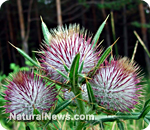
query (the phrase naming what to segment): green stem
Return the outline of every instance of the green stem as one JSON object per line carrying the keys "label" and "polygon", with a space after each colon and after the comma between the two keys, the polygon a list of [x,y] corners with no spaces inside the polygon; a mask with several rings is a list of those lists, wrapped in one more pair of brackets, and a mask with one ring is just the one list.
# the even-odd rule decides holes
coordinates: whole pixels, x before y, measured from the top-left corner
{"label": "green stem", "polygon": [[[84,103],[81,90],[80,89],[76,91],[75,89],[74,92],[75,90],[74,94],[78,97],[76,98],[77,100],[77,104],[79,111],[80,116],[81,114],[85,114],[85,103]],[[77,125],[75,129],[76,130],[82,130],[84,123],[80,120],[79,120]],[[77,87],[76,86],[76,88],[77,88]],[[79,96],[77,96],[77,95],[78,95]]]}
{"label": "green stem", "polygon": [[137,120],[138,119],[138,115],[120,115],[122,116],[118,115],[119,116],[113,115],[109,116],[105,115],[97,115],[96,117],[95,115],[95,120],[100,120],[104,122],[113,121],[120,119],[128,120],[129,119],[133,119]]}
{"label": "green stem", "polygon": [[[135,115],[137,114],[133,115],[108,115],[110,116],[106,115],[95,115],[95,120],[100,120],[104,122],[114,121],[117,120],[121,119],[126,120],[138,120],[139,118],[139,114]],[[144,116],[148,118],[149,116],[148,115]]]}
{"label": "green stem", "polygon": [[84,123],[81,121],[79,121],[76,128],[74,129],[77,130],[82,130]]}
{"label": "green stem", "polygon": [[[81,95],[80,93],[79,96],[77,98],[77,103],[79,110],[79,114],[85,114],[85,104],[83,100],[81,90],[80,91]],[[78,95],[78,94],[77,93],[77,95]]]}
{"label": "green stem", "polygon": [[95,114],[95,110],[94,112],[92,107],[86,114]]}

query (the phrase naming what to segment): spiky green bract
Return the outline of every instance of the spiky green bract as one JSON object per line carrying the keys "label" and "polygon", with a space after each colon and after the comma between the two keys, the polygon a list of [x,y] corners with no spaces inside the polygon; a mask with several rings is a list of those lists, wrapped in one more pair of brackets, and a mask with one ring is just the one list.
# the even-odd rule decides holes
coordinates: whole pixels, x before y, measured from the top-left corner
{"label": "spiky green bract", "polygon": [[57,93],[55,86],[47,85],[47,83],[40,77],[32,72],[21,72],[21,71],[11,77],[8,81],[7,90],[3,93],[5,93],[5,100],[7,100],[6,105],[3,107],[7,108],[5,110],[6,113],[10,113],[18,115],[18,114],[31,115],[32,115],[35,109],[41,113],[44,112],[48,112],[54,104],[56,99]]}
{"label": "spiky green bract", "polygon": [[142,89],[141,85],[137,84],[141,82],[142,77],[138,76],[139,72],[139,68],[134,62],[130,62],[130,60],[125,57],[117,60],[112,60],[110,63],[106,61],[99,69],[97,73],[91,81],[90,79],[90,83],[92,87],[96,100],[99,105],[103,106],[107,109],[111,110],[124,112],[134,108],[134,105],[138,104],[139,98],[140,97],[142,92],[138,90],[140,90]]}
{"label": "spiky green bract", "polygon": [[46,25],[43,21],[42,16],[41,19],[42,22],[41,24],[42,26],[42,30],[44,38],[46,43],[49,44],[49,41],[51,37],[51,35]]}
{"label": "spiky green bract", "polygon": [[98,40],[100,36],[100,34],[101,34],[104,27],[109,16],[110,15],[108,15],[104,22],[101,24],[95,35],[93,39],[94,42],[93,47],[95,47],[98,42]]}
{"label": "spiky green bract", "polygon": [[[50,46],[46,44],[41,48],[44,53],[39,55],[41,56],[41,60],[40,58],[41,64],[46,73],[50,76],[50,78],[57,81],[64,82],[67,80],[54,69],[56,69],[62,72],[67,75],[69,75],[64,65],[70,70],[71,65],[73,61],[73,60],[78,53],[80,54],[79,64],[79,68],[83,68],[82,69],[81,73],[86,74],[96,65],[99,58],[99,53],[100,55],[101,51],[102,50],[96,51],[97,48],[96,47],[92,48],[93,43],[94,45],[94,40],[91,45],[91,38],[86,34],[87,30],[84,29],[84,28],[80,30],[80,26],[75,24],[71,25],[71,23],[68,29],[65,25],[65,27],[60,27],[60,26],[56,29],[54,29],[50,31],[52,36],[51,40],[49,42]],[[81,67],[81,65],[83,62],[84,61],[83,67]]]}
{"label": "spiky green bract", "polygon": [[40,65],[32,59],[29,55],[19,48],[14,46],[13,44],[9,42],[9,44],[15,48],[15,50],[16,48],[18,52],[23,56],[25,57],[23,58],[25,58],[29,61],[34,65],[37,67],[40,67]]}

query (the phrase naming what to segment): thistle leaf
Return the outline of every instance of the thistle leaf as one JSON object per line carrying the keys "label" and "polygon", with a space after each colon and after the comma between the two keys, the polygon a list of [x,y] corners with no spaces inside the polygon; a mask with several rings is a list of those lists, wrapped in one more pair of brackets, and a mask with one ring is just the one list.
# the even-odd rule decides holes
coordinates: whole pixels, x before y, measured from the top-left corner
{"label": "thistle leaf", "polygon": [[40,67],[40,65],[36,62],[27,54],[22,50],[20,48],[16,48],[19,53],[21,54],[34,65],[38,67]]}
{"label": "thistle leaf", "polygon": [[139,118],[144,118],[148,113],[150,110],[150,105],[149,105],[145,107],[144,107],[139,117],[137,118],[141,119]]}
{"label": "thistle leaf", "polygon": [[53,66],[49,64],[46,62],[47,66],[48,65],[56,71],[65,78],[68,79],[68,76],[61,71],[57,69]]}
{"label": "thistle leaf", "polygon": [[35,114],[40,114],[40,112],[36,109],[33,110],[33,114],[37,115]]}
{"label": "thistle leaf", "polygon": [[[73,99],[69,99],[71,100],[66,100],[59,104],[58,105],[55,109],[53,113],[51,114],[54,115],[55,115],[62,111],[64,109],[71,103]],[[46,130],[46,128],[48,125],[52,120],[49,120],[45,125],[43,129],[44,130]]]}
{"label": "thistle leaf", "polygon": [[72,101],[72,99],[68,100],[66,100],[59,104],[58,105],[54,111],[53,114],[57,114],[67,107]]}
{"label": "thistle leaf", "polygon": [[90,120],[84,124],[84,127],[90,126],[88,125],[90,124],[94,126],[100,123],[100,121],[96,120]]}
{"label": "thistle leaf", "polygon": [[69,68],[64,64],[64,69],[65,67],[66,72],[69,72]]}
{"label": "thistle leaf", "polygon": [[[35,108],[33,111],[33,114],[36,115],[40,114],[40,111],[39,113],[38,109]],[[34,121],[36,119],[34,116]]]}
{"label": "thistle leaf", "polygon": [[94,43],[92,47],[93,49],[95,47],[97,43],[101,33],[102,33],[102,31],[104,27],[109,16],[110,15],[108,15],[104,22],[101,24],[94,37],[92,41],[93,42],[94,40]]}
{"label": "thistle leaf", "polygon": [[59,70],[57,69],[55,70],[65,78],[68,79],[67,75],[66,75],[62,72]]}
{"label": "thistle leaf", "polygon": [[149,119],[145,117],[144,120],[147,124],[150,124],[150,120]]}
{"label": "thistle leaf", "polygon": [[86,83],[87,89],[89,100],[89,102],[92,104],[93,110],[95,107],[94,103],[96,102],[94,94],[90,83],[87,81]]}
{"label": "thistle leaf", "polygon": [[10,46],[11,45],[16,49],[17,49],[18,52],[24,57],[28,60],[34,65],[38,67],[40,67],[40,65],[36,62],[27,54],[22,50],[20,48],[16,47],[12,44],[9,42]]}
{"label": "thistle leaf", "polygon": [[112,49],[112,46],[109,46],[102,55],[98,61],[97,65],[95,67],[91,75],[91,77],[94,75],[100,66],[108,56],[110,53]]}
{"label": "thistle leaf", "polygon": [[117,121],[118,128],[121,130],[124,130],[124,127],[122,122],[121,121]]}
{"label": "thistle leaf", "polygon": [[107,48],[98,61],[98,62],[93,71],[91,75],[91,77],[94,75],[100,66],[109,55],[112,50],[112,48],[118,40],[119,38],[112,44],[112,45]]}
{"label": "thistle leaf", "polygon": [[69,77],[70,79],[71,87],[72,85],[75,91],[77,89],[75,88],[78,83],[78,74],[79,64],[80,54],[78,53],[75,57],[71,65]]}
{"label": "thistle leaf", "polygon": [[150,99],[149,99],[145,102],[144,107],[144,108],[150,103]]}
{"label": "thistle leaf", "polygon": [[79,69],[79,73],[81,73],[83,69],[84,62],[83,60]]}
{"label": "thistle leaf", "polygon": [[49,46],[51,44],[49,44],[51,36],[51,35],[46,25],[43,21],[42,17],[41,16],[42,26],[42,30],[45,41]]}
{"label": "thistle leaf", "polygon": [[41,77],[48,81],[49,81],[56,84],[57,85],[61,85],[59,86],[69,88],[69,86],[65,84],[59,83],[61,82],[56,81],[44,76],[40,75],[39,76]]}
{"label": "thistle leaf", "polygon": [[99,124],[100,129],[103,130],[105,129],[104,125],[102,121],[100,121]]}
{"label": "thistle leaf", "polygon": [[149,102],[150,104],[150,99],[148,99],[145,103],[142,111],[139,117],[139,119],[142,118],[144,118],[146,114],[150,111],[150,107]]}

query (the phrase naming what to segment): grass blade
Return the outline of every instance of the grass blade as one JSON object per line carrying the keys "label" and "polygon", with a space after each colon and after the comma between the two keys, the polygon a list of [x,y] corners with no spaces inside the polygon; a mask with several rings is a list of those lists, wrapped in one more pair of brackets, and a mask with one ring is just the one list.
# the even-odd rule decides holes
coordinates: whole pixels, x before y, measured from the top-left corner
{"label": "grass blade", "polygon": [[[116,39],[115,28],[114,21],[113,12],[111,12],[111,24],[112,30],[113,38],[114,42]],[[115,45],[115,51],[117,57],[118,55],[118,48],[116,43]]]}
{"label": "grass blade", "polygon": [[135,45],[134,50],[132,55],[131,62],[133,62],[137,49],[138,44],[138,40]]}
{"label": "grass blade", "polygon": [[148,55],[150,59],[150,53],[142,40],[139,36],[135,30],[134,33],[137,38],[141,44]]}

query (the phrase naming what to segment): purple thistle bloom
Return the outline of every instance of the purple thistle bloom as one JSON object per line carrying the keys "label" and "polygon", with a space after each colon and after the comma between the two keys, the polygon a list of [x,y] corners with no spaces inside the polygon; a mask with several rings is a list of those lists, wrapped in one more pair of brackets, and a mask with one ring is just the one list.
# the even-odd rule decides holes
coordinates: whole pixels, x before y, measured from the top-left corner
{"label": "purple thistle bloom", "polygon": [[130,60],[125,57],[118,60],[112,60],[111,63],[105,62],[105,65],[102,65],[95,76],[94,79],[90,80],[91,85],[95,96],[97,101],[100,106],[104,106],[106,109],[111,110],[120,111],[122,112],[127,111],[134,108],[134,105],[138,104],[139,97],[140,97],[142,92],[138,90],[140,90],[142,89],[141,85],[137,85],[139,84],[142,78],[138,76],[139,72],[139,68],[134,62],[130,62]]}
{"label": "purple thistle bloom", "polygon": [[56,99],[57,93],[55,87],[50,85],[46,86],[47,83],[41,78],[38,75],[34,76],[34,73],[32,72],[29,73],[25,72],[19,72],[9,80],[8,79],[9,84],[5,87],[7,87],[7,90],[3,93],[7,94],[5,96],[5,100],[7,100],[6,105],[3,107],[7,108],[5,110],[6,113],[10,113],[18,115],[19,114],[32,115],[35,108],[36,109],[41,113],[44,112],[48,112],[54,104],[54,103],[57,98]]}
{"label": "purple thistle bloom", "polygon": [[42,52],[45,52],[41,54],[40,53],[41,58],[40,60],[42,64],[41,64],[46,73],[50,76],[51,79],[56,80],[61,82],[65,82],[67,80],[63,77],[57,72],[53,69],[55,68],[59,70],[65,74],[68,75],[64,67],[64,64],[70,69],[72,62],[74,58],[77,53],[80,53],[80,60],[79,67],[80,67],[83,60],[84,60],[84,64],[83,68],[82,73],[86,74],[96,65],[99,58],[99,56],[101,52],[101,50],[100,49],[97,53],[96,50],[98,48],[92,48],[92,44],[93,46],[94,42],[91,44],[91,39],[88,35],[87,37],[87,30],[84,29],[84,27],[81,31],[79,25],[74,24],[69,26],[69,29],[66,28],[68,27],[58,27],[58,28],[51,31],[51,39],[49,43],[50,45],[49,47],[47,44],[42,47]]}

